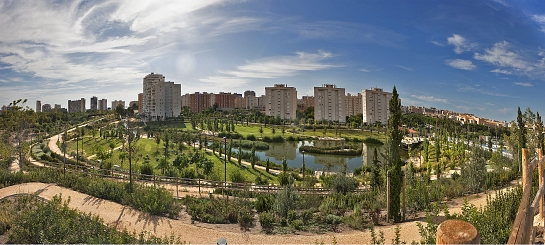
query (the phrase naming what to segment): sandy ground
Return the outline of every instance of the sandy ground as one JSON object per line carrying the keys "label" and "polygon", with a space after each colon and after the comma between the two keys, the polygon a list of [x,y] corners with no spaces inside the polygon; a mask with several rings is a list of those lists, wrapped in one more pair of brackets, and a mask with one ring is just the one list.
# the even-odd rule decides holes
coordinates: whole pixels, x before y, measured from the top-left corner
{"label": "sandy ground", "polygon": [[[36,183],[27,183],[0,189],[0,198],[21,193],[35,193],[42,197],[49,199],[56,195],[62,195],[63,199],[70,198],[69,206],[86,213],[90,213],[100,216],[105,223],[120,229],[139,232],[146,231],[161,237],[173,235],[180,237],[182,241],[194,244],[210,244],[215,242],[217,238],[224,237],[232,244],[310,244],[323,243],[328,244],[332,243],[334,237],[339,244],[370,243],[370,231],[355,231],[346,229],[336,233],[331,232],[324,234],[311,234],[305,233],[297,234],[267,235],[260,232],[260,227],[256,226],[248,232],[241,232],[236,224],[228,225],[220,225],[196,223],[191,225],[190,217],[184,211],[178,220],[163,217],[150,215],[113,202],[97,198],[52,184]],[[401,228],[401,240],[409,243],[420,239],[416,222],[422,222],[422,218],[399,224]],[[395,235],[395,225],[376,227],[377,235],[379,231],[384,232],[386,243],[390,243]],[[467,198],[469,202],[474,204],[478,207],[486,205],[486,194],[477,194]],[[463,202],[462,198],[449,202],[451,213],[460,212],[460,207]],[[198,195],[193,188],[180,193],[180,195]]]}

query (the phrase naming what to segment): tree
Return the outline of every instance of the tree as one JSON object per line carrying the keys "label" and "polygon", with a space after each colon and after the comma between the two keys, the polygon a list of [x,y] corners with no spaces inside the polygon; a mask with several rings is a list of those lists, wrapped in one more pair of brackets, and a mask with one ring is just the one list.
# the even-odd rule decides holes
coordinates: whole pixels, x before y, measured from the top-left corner
{"label": "tree", "polygon": [[543,122],[539,113],[538,111],[536,114],[537,121],[536,122],[536,129],[535,129],[537,133],[537,148],[545,150],[544,144],[544,137],[543,133],[544,127]]}
{"label": "tree", "polygon": [[252,169],[255,169],[256,158],[256,154],[255,153],[256,149],[255,144],[252,144],[251,152],[251,156],[250,157]]}
{"label": "tree", "polygon": [[242,148],[240,144],[239,145],[238,150],[237,161],[239,166],[243,165],[242,164]]}
{"label": "tree", "polygon": [[380,165],[379,167],[380,162],[378,159],[378,154],[377,149],[375,146],[374,150],[372,162],[373,164],[371,167],[371,172],[370,185],[373,190],[376,190],[380,188],[383,184],[383,180],[381,175],[380,174]]}
{"label": "tree", "polygon": [[165,171],[169,166],[170,165],[166,157],[162,156],[164,157],[161,157],[158,163],[157,168],[160,169],[161,169],[161,174],[164,175]]}
{"label": "tree", "polygon": [[474,145],[472,149],[470,154],[469,161],[462,166],[461,173],[461,177],[468,191],[475,193],[479,192],[482,185],[485,179],[486,169],[486,159],[484,155],[484,150],[480,147]]}
{"label": "tree", "polygon": [[401,144],[403,133],[400,129],[402,116],[401,109],[401,105],[395,85],[389,103],[388,133],[389,144],[390,142],[389,149],[390,178],[391,176],[390,185],[390,205],[389,216],[396,222],[401,221],[400,206],[400,196],[402,184],[402,176],[401,167],[402,163],[399,152],[399,148]]}
{"label": "tree", "polygon": [[[31,127],[35,124],[36,118],[36,113],[26,105],[25,107],[26,99],[20,99],[8,104],[11,110],[7,110],[5,113],[2,121],[0,121],[6,135],[4,138],[3,151],[6,156],[1,157],[5,160],[8,160],[7,154],[11,156],[12,149],[14,149],[18,157],[19,165],[19,170],[23,172],[23,162],[27,159],[30,148],[29,139],[31,131]],[[15,144],[13,148],[10,143],[11,139]]]}
{"label": "tree", "polygon": [[526,129],[522,116],[522,114],[519,106],[518,109],[517,116],[518,136],[518,151],[519,149],[518,160],[519,162],[518,167],[519,171],[521,171],[522,157],[522,148],[526,148],[526,142],[527,144],[526,135]]}
{"label": "tree", "polygon": [[122,104],[118,104],[115,109],[116,114],[121,115],[119,116],[125,117],[126,115],[126,110],[125,110],[123,105]]}

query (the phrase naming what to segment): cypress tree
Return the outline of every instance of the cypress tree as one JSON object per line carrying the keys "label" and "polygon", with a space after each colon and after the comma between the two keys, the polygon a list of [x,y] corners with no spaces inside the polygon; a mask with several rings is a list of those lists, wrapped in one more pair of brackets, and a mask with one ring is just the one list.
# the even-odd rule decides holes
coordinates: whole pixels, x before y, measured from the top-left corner
{"label": "cypress tree", "polygon": [[522,169],[522,165],[521,167],[522,161],[522,148],[526,148],[526,130],[522,115],[520,108],[521,107],[518,107],[517,118],[517,123],[519,132],[518,133],[518,140],[519,146],[518,145],[519,152],[518,157],[519,165],[518,163],[519,173]]}
{"label": "cypress tree", "polygon": [[403,133],[400,129],[402,116],[401,109],[401,105],[395,85],[392,92],[392,97],[389,102],[388,134],[389,141],[390,145],[389,144],[390,177],[391,177],[390,184],[390,198],[389,196],[390,203],[389,218],[393,219],[396,222],[400,222],[402,218],[400,212],[400,196],[402,184],[402,176],[401,167],[402,163],[400,158],[399,149],[403,135]]}

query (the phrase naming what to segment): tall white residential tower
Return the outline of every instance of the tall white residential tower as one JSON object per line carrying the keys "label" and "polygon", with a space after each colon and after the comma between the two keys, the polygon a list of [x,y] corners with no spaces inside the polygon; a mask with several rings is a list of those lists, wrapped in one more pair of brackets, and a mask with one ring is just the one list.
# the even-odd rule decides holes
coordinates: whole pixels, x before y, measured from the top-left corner
{"label": "tall white residential tower", "polygon": [[155,120],[164,120],[169,117],[178,117],[181,112],[181,84],[175,84],[172,82],[165,82],[165,77],[161,74],[156,74],[152,73],[143,78],[143,99],[142,104],[143,114],[147,120],[157,121]]}
{"label": "tall white residential tower", "polygon": [[379,122],[382,124],[387,124],[389,115],[389,101],[392,97],[392,93],[384,92],[382,88],[372,88],[371,90],[362,90],[363,112],[363,123],[373,124]]}
{"label": "tall white residential tower", "polygon": [[338,122],[342,123],[346,122],[345,105],[345,88],[337,88],[336,85],[330,84],[323,84],[322,87],[314,87],[314,120],[318,121],[322,120]]}
{"label": "tall white residential tower", "polygon": [[297,100],[297,92],[295,87],[289,87],[285,84],[275,84],[274,87],[265,87],[265,96],[266,100],[265,105],[265,112],[267,116],[271,116],[275,117],[278,116],[282,119],[292,120],[296,118]]}

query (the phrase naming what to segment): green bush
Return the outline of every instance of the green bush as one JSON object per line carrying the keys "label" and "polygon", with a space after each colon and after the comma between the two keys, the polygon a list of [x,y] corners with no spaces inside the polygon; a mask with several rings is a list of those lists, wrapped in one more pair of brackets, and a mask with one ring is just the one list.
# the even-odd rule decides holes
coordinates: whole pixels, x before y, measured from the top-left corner
{"label": "green bush", "polygon": [[246,180],[244,176],[241,171],[237,169],[238,170],[233,171],[230,175],[231,179],[232,182],[237,183],[244,183]]}
{"label": "green bush", "polygon": [[140,166],[140,174],[145,175],[149,175],[147,176],[140,176],[143,178],[147,179],[151,179],[151,177],[149,176],[153,175],[153,166],[149,163],[144,163],[144,164]]}
{"label": "green bush", "polygon": [[257,197],[257,199],[254,204],[254,206],[257,212],[266,212],[270,211],[273,207],[274,203],[274,199],[271,195],[267,194],[259,194]]}
{"label": "green bush", "polygon": [[350,228],[358,230],[362,230],[365,229],[365,224],[369,222],[369,219],[365,217],[364,216],[360,208],[356,207],[355,207],[353,213],[348,216],[344,216],[343,219],[343,223],[344,223],[350,227]]}
{"label": "green bush", "polygon": [[259,221],[263,231],[267,232],[265,233],[270,233],[272,232],[274,228],[275,220],[273,214],[269,212],[263,212],[259,214]]}
{"label": "green bush", "polygon": [[256,141],[256,139],[257,139],[255,135],[251,134],[249,135],[248,136],[247,134],[246,139],[252,141]]}
{"label": "green bush", "polygon": [[342,218],[339,216],[334,215],[332,214],[328,214],[325,218],[326,223],[330,225],[332,231],[336,231],[337,230],[337,226],[341,223],[342,223]]}
{"label": "green bush", "polygon": [[252,216],[251,211],[248,209],[240,209],[238,214],[237,221],[242,231],[247,231],[252,227],[254,226],[254,220]]}
{"label": "green bush", "polygon": [[298,219],[298,216],[296,211],[294,210],[289,210],[287,216],[287,217],[288,222],[291,222]]}
{"label": "green bush", "polygon": [[291,227],[296,230],[302,230],[304,225],[303,221],[298,219],[297,219],[292,221],[291,220],[290,225]]}
{"label": "green bush", "polygon": [[358,182],[355,178],[346,176],[347,175],[341,174],[335,174],[332,178],[330,182],[330,186],[329,186],[334,192],[339,193],[346,194],[355,190],[358,186]]}
{"label": "green bush", "polygon": [[[31,198],[22,197],[18,197],[19,207],[21,208],[9,232],[9,238],[8,243],[39,244],[50,244],[54,243],[63,244],[89,243],[98,244],[105,244],[120,243],[124,244],[143,243],[151,243],[155,244],[180,242],[173,239],[162,239],[152,236],[148,236],[144,233],[137,234],[124,231],[118,231],[113,227],[105,226],[103,220],[97,216],[83,213],[68,207],[68,201],[63,202],[59,196],[54,196],[51,201],[45,202],[35,196],[31,196]],[[22,203],[26,205],[20,205]]]}

